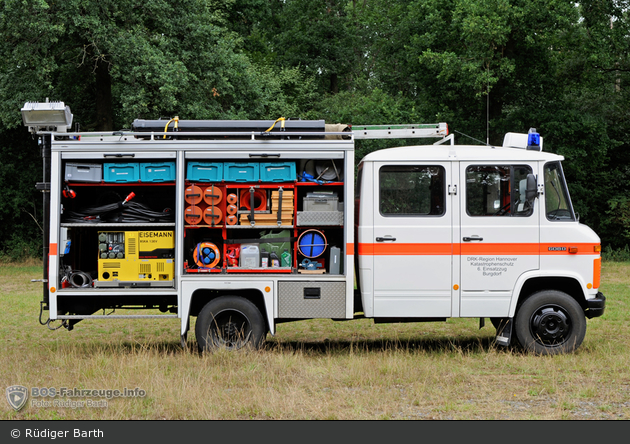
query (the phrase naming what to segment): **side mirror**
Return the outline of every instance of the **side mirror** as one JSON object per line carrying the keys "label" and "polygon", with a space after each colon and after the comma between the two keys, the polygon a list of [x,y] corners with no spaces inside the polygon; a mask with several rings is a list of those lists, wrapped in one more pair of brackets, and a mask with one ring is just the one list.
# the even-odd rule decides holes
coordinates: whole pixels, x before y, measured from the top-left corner
{"label": "side mirror", "polygon": [[531,203],[534,201],[538,194],[537,179],[534,174],[527,174],[526,193],[526,200]]}

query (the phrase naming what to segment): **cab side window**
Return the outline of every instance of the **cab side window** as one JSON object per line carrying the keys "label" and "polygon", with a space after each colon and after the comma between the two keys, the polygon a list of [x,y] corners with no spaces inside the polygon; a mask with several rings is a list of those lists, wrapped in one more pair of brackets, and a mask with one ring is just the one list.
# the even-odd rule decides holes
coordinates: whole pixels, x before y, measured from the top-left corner
{"label": "cab side window", "polygon": [[445,212],[445,169],[440,166],[386,166],[381,168],[379,174],[380,192],[379,211],[384,216],[442,216]]}
{"label": "cab side window", "polygon": [[476,165],[467,167],[466,174],[466,211],[471,216],[531,216],[533,209],[525,197],[526,191],[527,175],[533,171],[527,166],[493,165]]}

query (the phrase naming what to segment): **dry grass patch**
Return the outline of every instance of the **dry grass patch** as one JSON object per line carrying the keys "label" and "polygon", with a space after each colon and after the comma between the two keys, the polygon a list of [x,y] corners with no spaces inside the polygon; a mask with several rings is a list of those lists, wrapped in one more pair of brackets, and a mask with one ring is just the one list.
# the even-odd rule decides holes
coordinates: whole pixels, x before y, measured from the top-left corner
{"label": "dry grass patch", "polygon": [[219,353],[200,355],[194,350],[194,319],[187,351],[179,347],[179,320],[97,320],[80,322],[73,331],[49,331],[37,322],[41,285],[28,282],[41,274],[37,267],[0,266],[0,280],[4,288],[14,289],[0,294],[3,308],[0,335],[6,345],[1,351],[0,384],[37,387],[109,389],[140,388],[146,391],[146,397],[110,399],[106,408],[62,408],[27,406],[19,412],[0,402],[0,419],[284,419],[289,420],[332,419],[351,420],[370,419],[630,419],[630,371],[627,365],[630,348],[630,328],[627,322],[630,299],[630,264],[604,264],[602,292],[609,298],[605,316],[588,321],[586,340],[576,354],[550,357],[529,356],[514,348],[497,347],[493,342],[494,332],[489,323],[480,331],[477,319],[452,319],[443,323],[374,325],[370,320],[340,322],[313,320],[279,325],[276,337],[269,337],[263,350],[252,352]]}

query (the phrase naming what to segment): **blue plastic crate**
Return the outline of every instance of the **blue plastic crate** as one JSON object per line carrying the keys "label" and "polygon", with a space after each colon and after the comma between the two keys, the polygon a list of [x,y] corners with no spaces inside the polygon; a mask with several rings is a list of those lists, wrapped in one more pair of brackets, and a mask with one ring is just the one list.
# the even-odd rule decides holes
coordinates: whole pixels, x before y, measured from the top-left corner
{"label": "blue plastic crate", "polygon": [[164,182],[175,181],[176,175],[175,162],[156,162],[152,163],[140,163],[140,180],[143,182]]}
{"label": "blue plastic crate", "polygon": [[126,183],[133,182],[138,182],[140,178],[139,175],[139,163],[104,163],[103,178],[104,182]]}
{"label": "blue plastic crate", "polygon": [[195,182],[219,182],[223,180],[223,163],[217,162],[207,162],[189,161],[187,167],[187,180]]}
{"label": "blue plastic crate", "polygon": [[224,162],[224,180],[230,182],[255,182],[259,181],[260,174],[259,173],[259,164],[252,162],[244,162],[240,163]]}
{"label": "blue plastic crate", "polygon": [[260,163],[260,180],[263,182],[291,182],[296,180],[296,166],[295,162],[273,162],[269,163]]}

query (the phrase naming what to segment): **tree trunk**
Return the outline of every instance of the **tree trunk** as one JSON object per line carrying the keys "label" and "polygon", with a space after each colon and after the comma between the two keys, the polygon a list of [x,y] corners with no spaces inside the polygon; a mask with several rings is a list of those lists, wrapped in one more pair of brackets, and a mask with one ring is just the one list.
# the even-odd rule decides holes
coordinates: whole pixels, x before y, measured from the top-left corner
{"label": "tree trunk", "polygon": [[113,131],[113,118],[112,95],[111,77],[109,71],[109,63],[102,61],[98,61],[96,68],[96,131]]}
{"label": "tree trunk", "polygon": [[339,91],[338,80],[338,76],[336,73],[332,73],[331,75],[330,82],[330,89],[333,94],[337,94]]}

